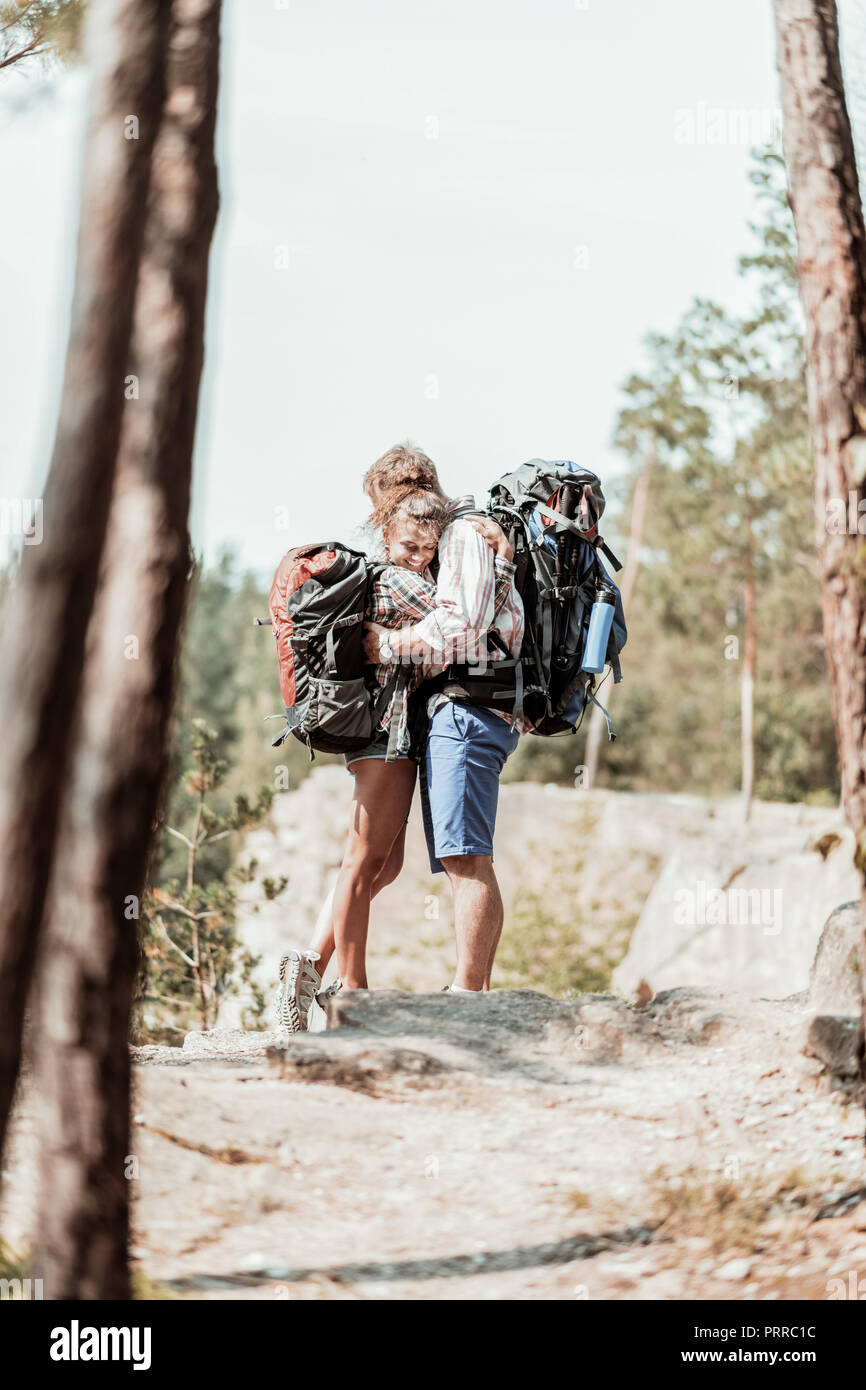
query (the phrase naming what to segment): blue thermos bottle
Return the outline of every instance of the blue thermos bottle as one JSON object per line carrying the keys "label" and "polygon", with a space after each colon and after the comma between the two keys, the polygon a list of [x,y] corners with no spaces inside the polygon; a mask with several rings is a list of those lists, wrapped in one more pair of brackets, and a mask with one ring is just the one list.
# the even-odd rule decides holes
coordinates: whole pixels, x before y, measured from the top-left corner
{"label": "blue thermos bottle", "polygon": [[596,591],[596,597],[591,610],[582,665],[582,670],[588,673],[600,673],[604,668],[609,638],[616,602],[616,592],[612,586],[607,584],[600,584]]}

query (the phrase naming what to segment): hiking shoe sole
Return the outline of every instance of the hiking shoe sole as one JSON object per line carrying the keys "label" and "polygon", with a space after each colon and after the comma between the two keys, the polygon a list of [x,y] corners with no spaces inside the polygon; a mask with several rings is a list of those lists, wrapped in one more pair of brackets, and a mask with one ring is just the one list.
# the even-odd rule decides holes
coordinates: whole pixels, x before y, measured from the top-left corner
{"label": "hiking shoe sole", "polygon": [[282,957],[280,964],[280,982],[272,1004],[272,1015],[276,1028],[290,1034],[302,1031],[307,1031],[310,1009],[322,979],[315,970],[313,962],[319,959],[318,953],[306,951],[291,951]]}

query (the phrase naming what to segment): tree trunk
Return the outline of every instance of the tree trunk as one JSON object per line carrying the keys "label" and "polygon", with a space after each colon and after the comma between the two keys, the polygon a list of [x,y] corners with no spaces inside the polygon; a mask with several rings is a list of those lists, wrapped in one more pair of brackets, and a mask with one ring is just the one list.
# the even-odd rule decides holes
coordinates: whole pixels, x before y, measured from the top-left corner
{"label": "tree trunk", "polygon": [[749,821],[754,790],[754,694],[756,675],[757,645],[757,621],[751,508],[749,503],[746,514],[744,569],[744,618],[745,630],[744,659],[741,681],[741,743],[743,820]]}
{"label": "tree trunk", "polygon": [[[654,446],[651,442],[646,448],[642,465],[636,481],[632,503],[632,509],[627,557],[621,589],[623,608],[628,621],[628,613],[638,573],[640,548],[642,544],[649,493],[650,475],[654,459]],[[594,787],[601,755],[603,730],[607,727],[601,710],[593,705],[587,741],[585,756],[586,761],[585,784],[588,788]],[[616,687],[612,685],[607,697],[608,708]]]}
{"label": "tree trunk", "polygon": [[[854,149],[841,68],[836,7],[832,0],[775,0],[786,159],[797,238],[800,290],[805,312],[809,408],[814,457],[817,538],[822,577],[822,612],[840,767],[843,806],[855,837],[855,863],[863,878],[863,905],[866,912],[866,550],[859,534],[828,527],[828,503],[860,505],[866,477],[866,241]],[[866,938],[860,955],[866,999]]]}
{"label": "tree trunk", "polygon": [[133,339],[133,369],[140,380],[140,399],[127,402],[102,577],[89,640],[75,760],[64,809],[44,944],[36,1077],[43,1104],[38,1264],[48,1298],[124,1299],[130,1295],[127,1261],[130,1179],[136,1176],[129,1131],[130,1079],[128,1040],[137,964],[137,925],[150,841],[165,775],[178,643],[190,569],[188,522],[192,460],[201,370],[209,252],[218,203],[214,137],[218,85],[220,0],[174,0],[168,54],[165,110],[156,145]]}
{"label": "tree trunk", "polygon": [[70,339],[53,457],[44,497],[43,543],[25,548],[20,574],[8,602],[0,664],[0,727],[3,731],[3,755],[0,761],[0,1155],[19,1069],[25,1000],[32,975],[57,829],[59,793],[63,787],[70,744],[69,731],[79,694],[86,633],[98,577],[121,425],[129,344],[142,239],[142,210],[148,189],[152,149],[164,92],[164,62],[169,0],[94,0],[88,30],[93,76]]}

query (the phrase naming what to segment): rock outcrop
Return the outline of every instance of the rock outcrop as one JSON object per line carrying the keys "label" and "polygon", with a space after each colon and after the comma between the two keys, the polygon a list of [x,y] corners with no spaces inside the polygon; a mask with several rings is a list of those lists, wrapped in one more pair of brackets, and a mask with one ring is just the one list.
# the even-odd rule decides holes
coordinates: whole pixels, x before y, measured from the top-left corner
{"label": "rock outcrop", "polygon": [[843,904],[834,910],[824,924],[812,964],[809,979],[809,1004],[816,1013],[860,1014],[861,988],[860,978],[864,923],[860,899]]}
{"label": "rock outcrop", "polygon": [[803,1053],[821,1062],[826,1070],[836,1077],[854,1079],[859,1073],[857,1047],[860,1017],[840,1014],[817,1013],[807,1019],[804,1031]]}
{"label": "rock outcrop", "polygon": [[[134,1048],[135,1267],[173,1296],[215,1298],[453,1300],[569,1299],[826,1298],[836,1273],[866,1267],[866,1217],[861,1112],[848,1092],[822,1079],[823,1062],[800,1054],[799,1039],[809,1011],[801,1001],[750,1001],[739,995],[686,988],[664,991],[638,1009],[613,996],[589,995],[566,1001],[530,991],[496,991],[482,998],[388,990],[336,996],[325,1033],[281,1039],[275,1034],[224,1030],[189,1035],[181,1048]],[[36,1217],[35,1097],[24,1089],[4,1180],[0,1228],[13,1249],[29,1245]]]}
{"label": "rock outcrop", "polygon": [[859,1043],[860,1039],[861,995],[860,963],[863,946],[863,916],[859,900],[843,904],[832,913],[824,925],[810,972],[807,1014],[801,1027],[802,1053],[820,1063],[825,1071],[845,1084],[850,1084],[860,1073]]}
{"label": "rock outcrop", "polygon": [[800,1002],[752,1001],[711,990],[675,989],[636,1009],[612,996],[592,995],[566,1001],[523,990],[472,997],[387,990],[338,995],[331,1001],[326,1032],[289,1038],[224,1030],[188,1037],[183,1048],[138,1050],[135,1151],[141,1158],[137,1257],[148,1274],[181,1296],[392,1299],[679,1298],[825,1297],[834,1265],[855,1268],[866,1241],[860,1114],[818,1077],[822,1064],[799,1053],[798,1040],[807,1012]]}
{"label": "rock outcrop", "polygon": [[838,903],[859,894],[859,876],[852,863],[853,839],[838,814],[805,807],[761,806],[747,827],[728,824],[714,837],[705,836],[691,844],[681,838],[665,864],[645,904],[626,955],[613,977],[613,988],[630,998],[643,978],[655,991],[676,986],[713,984],[750,995],[780,998],[806,990],[821,926]]}
{"label": "rock outcrop", "polygon": [[[614,991],[634,998],[642,977],[654,991],[685,985],[708,985],[779,997],[805,989],[819,930],[832,908],[859,892],[848,833],[836,811],[792,805],[756,803],[749,826],[742,826],[740,803],[687,796],[644,795],[518,783],[502,786],[496,841],[496,864],[506,906],[506,927],[497,963],[499,984],[516,987],[529,983],[560,994],[606,985],[615,966]],[[275,985],[280,954],[289,946],[306,946],[322,902],[336,877],[350,811],[353,781],[340,766],[316,768],[298,790],[277,796],[270,825],[249,833],[242,858],[259,860],[259,876],[288,877],[288,890],[269,902],[257,882],[240,886],[238,928],[245,946],[261,959],[256,981],[268,995]],[[454,953],[450,896],[442,876],[430,875],[416,799],[408,829],[404,874],[375,901],[369,943],[371,984],[423,993],[440,989],[452,979]],[[589,961],[592,970],[554,984],[543,975],[527,980],[535,946],[555,957]],[[711,894],[721,890],[733,916],[745,909],[747,921],[712,925]],[[219,1026],[238,1027],[249,998],[227,999]],[[524,936],[534,931],[537,940],[524,950]],[[557,925],[552,943],[548,925]]]}

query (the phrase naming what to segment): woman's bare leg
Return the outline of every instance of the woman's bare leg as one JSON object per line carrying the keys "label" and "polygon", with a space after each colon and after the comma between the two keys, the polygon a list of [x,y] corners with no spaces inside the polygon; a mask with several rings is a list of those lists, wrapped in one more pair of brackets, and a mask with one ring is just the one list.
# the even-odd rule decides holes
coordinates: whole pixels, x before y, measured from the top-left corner
{"label": "woman's bare leg", "polygon": [[[319,953],[320,959],[317,965],[318,972],[323,978],[336,948],[333,921],[333,908],[336,884],[330,890],[319,912],[311,941],[308,949]],[[402,870],[405,846],[406,823],[404,822],[392,847],[385,865],[374,881],[372,888],[371,898],[375,897],[380,891],[396,880]]]}
{"label": "woman's bare leg", "polygon": [[367,988],[366,965],[366,945],[371,901],[375,892],[384,885],[384,879],[377,885],[408,817],[417,771],[415,763],[407,759],[389,763],[382,759],[364,759],[354,763],[355,787],[351,823],[342,865],[335,885],[333,907],[333,928],[341,978],[345,989]]}
{"label": "woman's bare leg", "polygon": [[323,902],[318,914],[314,930],[307,949],[318,954],[320,958],[316,965],[319,974],[323,978],[335,950],[333,926],[333,906],[335,886],[332,886]]}

